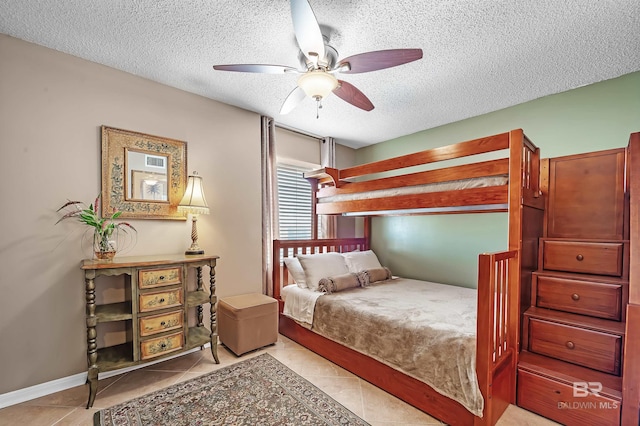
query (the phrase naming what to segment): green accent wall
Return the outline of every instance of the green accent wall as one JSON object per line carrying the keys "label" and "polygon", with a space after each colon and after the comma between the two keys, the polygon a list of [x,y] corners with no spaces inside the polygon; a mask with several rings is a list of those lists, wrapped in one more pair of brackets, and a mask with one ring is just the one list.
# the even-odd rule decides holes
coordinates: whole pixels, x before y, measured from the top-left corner
{"label": "green accent wall", "polygon": [[[621,77],[538,99],[494,112],[365,147],[356,151],[356,162],[360,164],[522,128],[531,141],[539,147],[543,158],[548,158],[627,146],[630,133],[640,131],[640,71]],[[477,275],[477,258],[479,253],[503,250],[507,248],[507,213],[487,213],[420,216],[403,216],[376,218],[372,219],[372,247],[384,265],[389,266],[394,275],[472,287],[476,287]]]}

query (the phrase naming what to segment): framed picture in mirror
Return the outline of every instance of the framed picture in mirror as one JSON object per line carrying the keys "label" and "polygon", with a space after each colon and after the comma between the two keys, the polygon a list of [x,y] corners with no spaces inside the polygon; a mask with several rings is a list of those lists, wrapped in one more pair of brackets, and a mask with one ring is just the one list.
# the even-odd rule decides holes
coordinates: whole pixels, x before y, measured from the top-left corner
{"label": "framed picture in mirror", "polygon": [[102,137],[102,216],[108,216],[116,211],[122,211],[121,218],[186,220],[186,215],[177,212],[177,207],[184,193],[186,184],[186,142],[102,125],[101,129]]}

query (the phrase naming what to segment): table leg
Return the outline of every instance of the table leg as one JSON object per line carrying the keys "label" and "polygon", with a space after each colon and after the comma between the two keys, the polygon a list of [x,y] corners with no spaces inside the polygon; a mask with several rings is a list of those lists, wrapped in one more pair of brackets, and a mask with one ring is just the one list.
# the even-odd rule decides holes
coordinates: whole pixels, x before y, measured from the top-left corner
{"label": "table leg", "polygon": [[216,280],[215,275],[215,267],[212,265],[210,268],[210,311],[211,329],[210,342],[212,354],[216,364],[220,363],[217,352],[217,309],[215,301]]}
{"label": "table leg", "polygon": [[88,409],[93,405],[97,392],[98,378],[97,351],[97,334],[96,330],[97,320],[95,313],[96,306],[95,301],[95,283],[93,275],[88,275],[85,280],[86,292],[86,314],[87,336],[87,352],[88,372],[87,381],[89,384],[89,396],[87,406]]}

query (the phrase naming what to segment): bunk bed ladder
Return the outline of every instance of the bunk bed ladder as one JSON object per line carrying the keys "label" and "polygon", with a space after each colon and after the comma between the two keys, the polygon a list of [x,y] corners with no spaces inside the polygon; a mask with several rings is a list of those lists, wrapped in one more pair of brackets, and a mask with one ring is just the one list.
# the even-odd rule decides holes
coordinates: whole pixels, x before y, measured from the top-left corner
{"label": "bunk bed ladder", "polygon": [[640,375],[640,331],[637,325],[640,320],[640,185],[640,132],[631,134],[627,151],[627,187],[629,191],[630,215],[630,261],[629,284],[629,300],[627,308],[626,333],[626,340],[623,359],[623,390],[621,424],[625,425],[640,424],[640,383],[638,379]]}

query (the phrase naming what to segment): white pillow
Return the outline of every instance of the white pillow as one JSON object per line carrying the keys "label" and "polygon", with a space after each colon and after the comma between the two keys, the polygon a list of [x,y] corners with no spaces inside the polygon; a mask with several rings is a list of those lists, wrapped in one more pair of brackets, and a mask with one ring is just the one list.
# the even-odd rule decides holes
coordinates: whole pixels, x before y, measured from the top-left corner
{"label": "white pillow", "polygon": [[305,273],[299,260],[295,257],[285,257],[284,262],[287,268],[288,272],[294,280],[297,285],[302,288],[307,288],[306,282]]}
{"label": "white pillow", "polygon": [[345,258],[339,253],[331,252],[325,253],[305,255],[297,255],[305,274],[305,281],[308,288],[315,291],[318,290],[319,282],[322,278],[346,274],[350,272],[345,262]]}
{"label": "white pillow", "polygon": [[366,251],[357,251],[344,253],[342,254],[345,260],[346,264],[348,268],[350,273],[357,273],[366,270],[381,268],[383,268],[374,252],[371,249]]}

